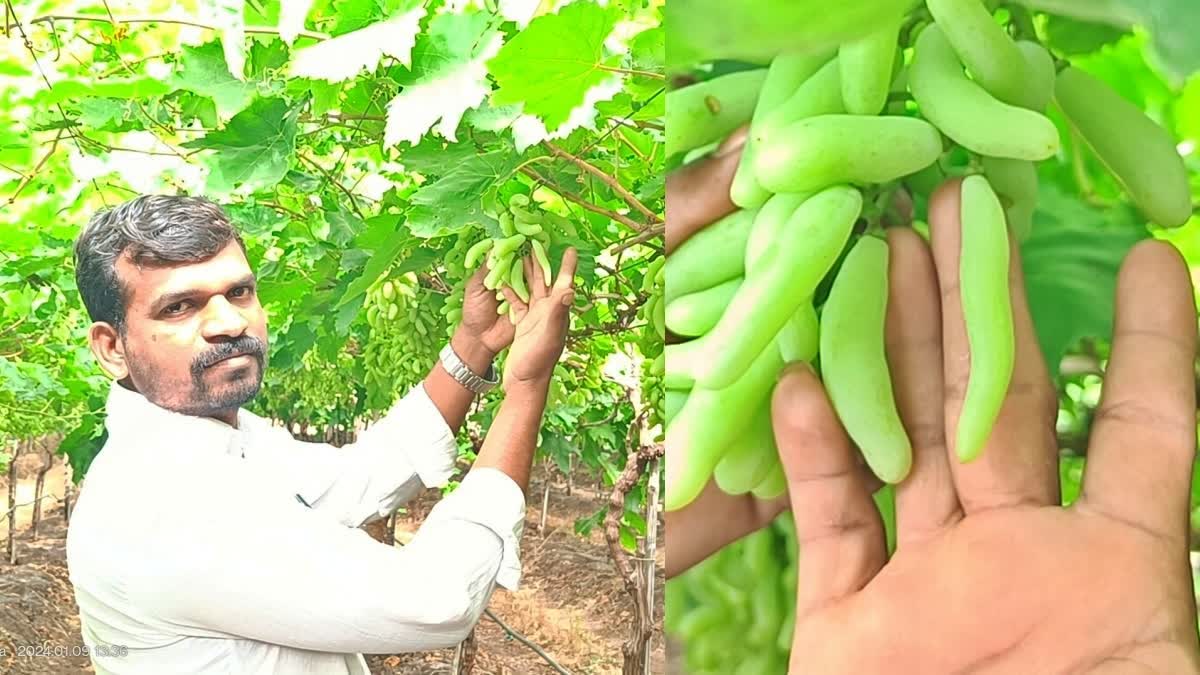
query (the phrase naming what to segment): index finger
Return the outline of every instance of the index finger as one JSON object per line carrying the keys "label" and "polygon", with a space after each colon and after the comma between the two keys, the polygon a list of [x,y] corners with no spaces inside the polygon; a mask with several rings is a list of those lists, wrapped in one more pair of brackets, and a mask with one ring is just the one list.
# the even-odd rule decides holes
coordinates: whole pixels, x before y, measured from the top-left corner
{"label": "index finger", "polygon": [[714,156],[701,160],[675,171],[667,176],[666,187],[666,214],[665,237],[666,249],[668,254],[700,230],[737,209],[730,199],[730,190],[749,128],[743,127],[729,136]]}
{"label": "index finger", "polygon": [[578,251],[573,247],[568,247],[564,253],[560,267],[558,277],[555,279],[553,288],[556,292],[573,288],[574,278],[578,263]]}
{"label": "index finger", "polygon": [[1168,244],[1151,240],[1139,244],[1130,251],[1119,273],[1112,349],[1099,407],[1095,414],[1079,506],[1173,539],[1186,541],[1193,462],[1196,450],[1196,397],[1193,365],[1197,347],[1196,309],[1187,267],[1179,253]]}

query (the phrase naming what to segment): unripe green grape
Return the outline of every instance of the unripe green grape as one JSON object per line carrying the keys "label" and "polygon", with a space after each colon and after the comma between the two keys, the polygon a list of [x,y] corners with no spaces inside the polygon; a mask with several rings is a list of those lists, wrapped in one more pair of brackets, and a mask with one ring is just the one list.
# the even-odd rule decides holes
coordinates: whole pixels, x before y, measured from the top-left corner
{"label": "unripe green grape", "polygon": [[1056,100],[1067,118],[1100,160],[1110,171],[1137,205],[1150,220],[1164,227],[1175,227],[1185,224],[1193,214],[1187,170],[1170,134],[1147,117],[1143,111],[1123,98],[1104,82],[1077,68],[1069,67],[1058,73],[1055,94]]}
{"label": "unripe green grape", "polygon": [[955,436],[955,451],[961,461],[968,462],[978,457],[987,441],[1007,394],[1013,371],[1015,340],[1009,280],[1009,249],[1008,232],[1002,205],[984,176],[973,175],[962,182],[961,217],[960,289],[963,319],[969,343],[970,371]]}
{"label": "unripe green grape", "polygon": [[667,119],[665,145],[666,157],[688,151],[722,139],[739,126],[750,120],[758,94],[766,78],[767,69],[757,69],[725,75],[669,92],[666,99]]}
{"label": "unripe green grape", "polygon": [[[847,115],[823,115],[802,120],[773,130],[763,143],[755,159],[755,171],[763,186],[774,192],[800,192],[820,190],[838,184],[885,183],[915,172],[935,162],[942,152],[942,140],[938,130],[924,120],[906,117],[878,117]],[[862,139],[872,139],[865,145]]]}
{"label": "unripe green grape", "polygon": [[1060,147],[1058,132],[1053,123],[1042,114],[1004,103],[991,95],[977,83],[967,78],[953,49],[938,25],[931,25],[921,32],[916,44],[909,78],[910,88],[923,116],[958,144],[974,152],[988,156],[1035,161],[1044,160],[1054,155]]}
{"label": "unripe green grape", "polygon": [[877,115],[882,111],[886,102],[893,74],[893,64],[896,54],[896,46],[900,25],[898,20],[860,38],[841,44],[838,55],[842,96],[846,112],[859,115]]}
{"label": "unripe green grape", "polygon": [[848,434],[859,448],[874,474],[885,482],[896,483],[907,477],[912,461],[911,445],[897,410],[885,351],[885,328],[888,292],[888,245],[883,241],[870,235],[859,239],[843,262],[827,299],[821,319],[820,343],[821,375],[831,402]]}
{"label": "unripe green grape", "polygon": [[1023,54],[1001,25],[995,22],[982,0],[926,0],[927,7],[958,57],[981,87],[994,97],[1008,104],[1019,105],[1026,99],[1028,66]]}

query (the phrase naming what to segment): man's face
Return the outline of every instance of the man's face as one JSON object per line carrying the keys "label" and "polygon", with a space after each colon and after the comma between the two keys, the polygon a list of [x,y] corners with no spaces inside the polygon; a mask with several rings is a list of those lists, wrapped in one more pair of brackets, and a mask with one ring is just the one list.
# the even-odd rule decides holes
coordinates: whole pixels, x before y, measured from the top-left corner
{"label": "man's face", "polygon": [[185,414],[221,418],[233,424],[237,409],[258,394],[266,365],[268,340],[265,314],[256,294],[256,280],[238,243],[232,242],[215,256],[203,262],[170,267],[140,269],[124,255],[117,263],[117,273],[128,295],[126,305],[126,335],[121,339],[128,375],[136,389],[157,406]]}

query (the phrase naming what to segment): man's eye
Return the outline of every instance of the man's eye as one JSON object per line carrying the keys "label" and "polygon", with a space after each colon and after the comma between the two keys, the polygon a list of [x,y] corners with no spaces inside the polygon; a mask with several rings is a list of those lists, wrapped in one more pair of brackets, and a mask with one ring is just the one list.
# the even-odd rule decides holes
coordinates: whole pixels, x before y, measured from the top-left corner
{"label": "man's eye", "polygon": [[164,313],[169,314],[175,314],[183,310],[184,304],[183,302],[179,302],[171,305],[164,309]]}
{"label": "man's eye", "polygon": [[244,286],[235,288],[233,292],[239,296],[244,296],[249,295],[250,289],[248,286]]}

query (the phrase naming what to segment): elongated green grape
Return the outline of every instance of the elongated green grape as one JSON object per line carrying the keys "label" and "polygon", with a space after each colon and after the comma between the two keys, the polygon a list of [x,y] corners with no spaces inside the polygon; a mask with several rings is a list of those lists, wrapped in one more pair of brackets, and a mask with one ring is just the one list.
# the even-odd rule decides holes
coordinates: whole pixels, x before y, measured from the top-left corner
{"label": "elongated green grape", "polygon": [[895,20],[913,4],[912,0],[859,0],[833,5],[820,0],[750,0],[732,3],[727,0],[672,0],[674,4],[666,3],[664,25],[667,29],[667,61],[672,68],[720,59],[730,59],[766,64],[779,53],[800,48],[815,51],[833,48],[845,41],[864,35]]}
{"label": "elongated green grape", "polygon": [[1009,104],[1020,105],[1025,97],[1027,63],[1023,55],[1001,25],[995,22],[981,0],[927,0],[926,5],[961,61],[977,82],[992,96]]}
{"label": "elongated green grape", "polygon": [[1187,171],[1170,134],[1152,121],[1138,108],[1123,98],[1104,82],[1074,67],[1069,67],[1058,73],[1055,92],[1056,100],[1070,122],[1149,219],[1163,227],[1176,227],[1188,222],[1192,212]]}
{"label": "elongated green grape", "polygon": [[775,130],[763,142],[755,159],[755,171],[764,187],[775,192],[798,192],[818,190],[841,183],[883,183],[911,174],[933,163],[942,152],[942,140],[938,130],[924,120],[908,117],[874,117],[850,115],[823,115],[798,121]]}
{"label": "elongated green grape", "polygon": [[686,402],[688,395],[688,391],[683,390],[665,389],[664,419],[667,424],[670,424]]}
{"label": "elongated green grape", "polygon": [[746,247],[746,270],[754,270],[758,263],[774,244],[781,228],[786,224],[799,206],[809,197],[812,193],[782,193],[773,196],[763,205],[756,216]]}
{"label": "elongated green grape", "polygon": [[800,120],[821,115],[845,113],[840,80],[840,68],[837,58],[830,60],[808,79],[789,97],[778,105],[758,124],[751,128],[751,139],[760,145],[777,130]]}
{"label": "elongated green grape", "polygon": [[667,282],[664,296],[668,303],[686,294],[709,288],[743,275],[745,250],[757,210],[739,210],[701,230],[685,242],[667,258],[666,267]]}
{"label": "elongated green grape", "polygon": [[985,157],[982,161],[985,176],[996,192],[1005,201],[1005,211],[1010,231],[1018,241],[1024,240],[1031,233],[1038,192],[1038,181],[1036,169],[1033,163],[1027,161]]}
{"label": "elongated green grape", "polygon": [[706,358],[706,341],[705,336],[688,342],[669,344],[663,348],[667,363],[665,379],[666,386],[670,389],[691,389],[695,383],[695,373],[698,368],[699,359]]}
{"label": "elongated green grape", "polygon": [[777,452],[771,418],[769,400],[754,415],[744,432],[732,442],[714,470],[713,477],[720,489],[724,492],[734,495],[748,493],[764,481],[777,461]]}
{"label": "elongated green grape", "polygon": [[1058,133],[1053,123],[1043,115],[1034,111],[1006,104],[992,96],[977,83],[967,78],[955,53],[938,25],[931,25],[921,32],[915,47],[914,58],[909,74],[910,89],[924,117],[957,143],[974,152],[988,156],[1039,161],[1053,156],[1061,146]]}
{"label": "elongated green grape", "polygon": [[1027,68],[1027,82],[1023,90],[1023,97],[1016,103],[1022,107],[1041,112],[1045,110],[1053,96],[1056,76],[1056,68],[1052,57],[1046,49],[1036,42],[1028,41],[1018,41],[1017,45],[1026,60]]}
{"label": "elongated green grape", "polygon": [[1015,342],[1009,283],[1009,242],[1003,209],[991,186],[983,176],[975,175],[964,179],[961,190],[961,221],[960,286],[963,316],[969,344],[970,371],[962,408],[957,424],[955,450],[960,460],[966,463],[978,457],[988,438],[1007,393],[1013,369]]}
{"label": "elongated green grape", "polygon": [[752,137],[755,129],[777,106],[786,100],[830,58],[829,53],[791,52],[778,55],[771,63],[752,116],[750,134],[745,144],[731,185],[730,196],[733,203],[742,208],[757,208],[767,201],[771,194],[758,183],[752,169],[752,161],[755,151],[755,144]]}
{"label": "elongated green grape", "polygon": [[831,401],[847,432],[861,450],[868,465],[881,480],[895,484],[907,477],[912,461],[911,445],[897,410],[885,351],[885,328],[888,292],[888,246],[883,240],[865,235],[858,240],[844,261],[832,287],[821,318],[820,353],[822,378]]}
{"label": "elongated green grape", "polygon": [[893,66],[897,51],[897,40],[901,22],[897,21],[862,37],[842,44],[838,53],[842,96],[846,112],[861,115],[878,115],[886,103],[893,74]]}
{"label": "elongated green grape", "polygon": [[739,277],[710,288],[679,297],[666,306],[666,326],[676,335],[692,337],[704,335],[716,324],[742,282],[743,278]]}
{"label": "elongated green grape", "polygon": [[677,510],[692,502],[704,487],[729,444],[741,434],[751,421],[755,412],[768,400],[782,364],[778,349],[761,349],[757,357],[735,382],[722,389],[693,389],[683,407],[667,429],[666,489],[664,503],[667,510]]}
{"label": "elongated green grape", "polygon": [[799,307],[794,315],[788,321],[777,337],[782,359],[787,363],[799,361],[810,362],[817,356],[819,349],[819,323],[816,311],[811,302],[805,302]]}
{"label": "elongated green grape", "polygon": [[787,488],[786,477],[777,457],[776,457],[772,468],[767,477],[757,486],[751,492],[756,498],[767,500],[777,498],[785,493]]}
{"label": "elongated green grape", "polygon": [[802,303],[811,298],[818,284],[834,263],[848,239],[852,228],[862,209],[862,196],[856,189],[846,186],[835,186],[812,196],[800,206],[782,229],[776,246],[739,288],[728,309],[705,339],[708,355],[697,364],[696,379],[703,387],[716,388],[728,386],[750,367]]}
{"label": "elongated green grape", "polygon": [[667,123],[665,138],[665,149],[668,157],[680,152],[685,152],[723,138],[736,128],[750,120],[758,94],[764,82],[767,69],[756,69],[725,75],[669,92],[666,99]]}

